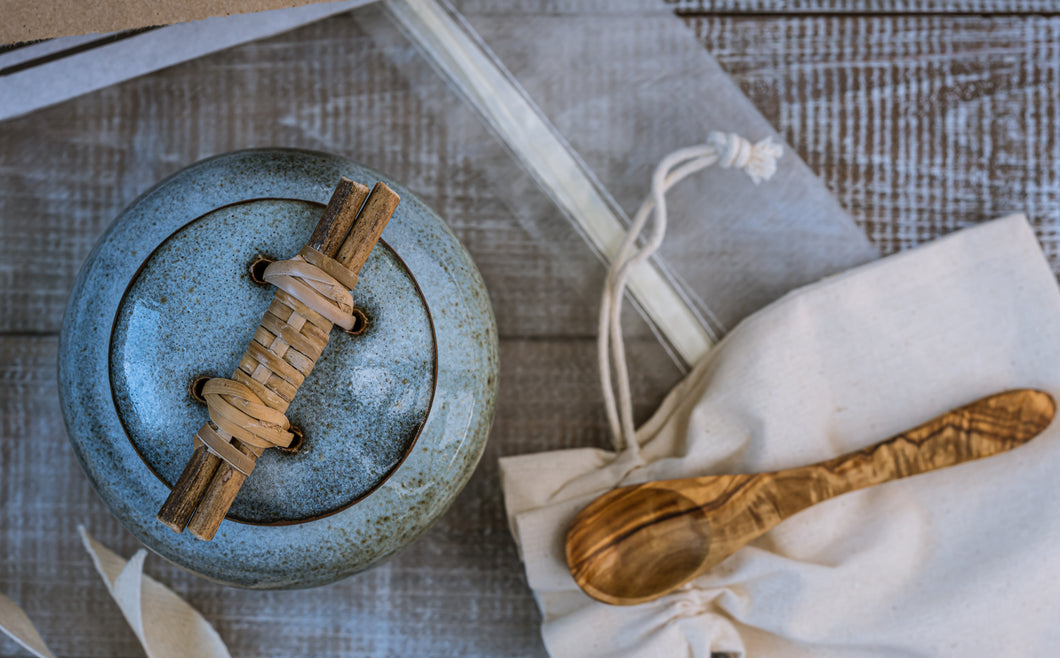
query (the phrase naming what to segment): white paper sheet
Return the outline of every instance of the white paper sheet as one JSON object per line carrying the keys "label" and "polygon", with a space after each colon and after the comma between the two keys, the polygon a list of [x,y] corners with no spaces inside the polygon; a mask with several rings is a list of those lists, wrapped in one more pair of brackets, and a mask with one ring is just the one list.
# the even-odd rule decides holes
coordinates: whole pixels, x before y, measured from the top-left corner
{"label": "white paper sheet", "polygon": [[369,0],[343,0],[286,9],[213,18],[142,31],[101,35],[66,37],[24,46],[0,54],[0,120],[11,118],[163,68],[249,41],[266,37],[366,4]]}

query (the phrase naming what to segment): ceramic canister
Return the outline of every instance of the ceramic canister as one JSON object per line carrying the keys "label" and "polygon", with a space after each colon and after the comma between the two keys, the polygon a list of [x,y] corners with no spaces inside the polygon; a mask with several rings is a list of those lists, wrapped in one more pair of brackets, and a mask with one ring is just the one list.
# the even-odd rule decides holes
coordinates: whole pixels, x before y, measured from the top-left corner
{"label": "ceramic canister", "polygon": [[[276,149],[235,152],[200,162],[157,184],[122,213],[98,243],[81,270],[66,310],[60,350],[60,391],[69,437],[83,469],[105,503],[129,530],[154,552],[211,580],[250,588],[295,588],[327,584],[378,563],[411,543],[444,513],[469,478],[483,450],[494,411],[497,374],[497,333],[486,290],[470,257],[441,219],[406,188],[373,171],[333,155]],[[230,377],[274,295],[273,287],[254,282],[247,266],[257,257],[290,258],[305,244],[342,175],[369,186],[383,180],[402,200],[362,271],[353,300],[369,321],[357,337],[333,329],[329,344],[286,413],[305,438],[297,453],[266,450],[212,542],[164,528],[155,516],[192,453],[192,436],[207,418],[207,408],[191,394],[192,383],[203,377]]]}

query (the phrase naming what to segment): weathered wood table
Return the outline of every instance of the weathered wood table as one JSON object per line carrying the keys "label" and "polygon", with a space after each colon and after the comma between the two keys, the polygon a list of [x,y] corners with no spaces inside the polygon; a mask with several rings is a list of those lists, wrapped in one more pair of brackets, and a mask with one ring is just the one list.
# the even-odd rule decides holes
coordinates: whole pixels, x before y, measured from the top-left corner
{"label": "weathered wood table", "polygon": [[[61,316],[74,276],[95,241],[121,208],[159,179],[202,157],[249,146],[283,145],[339,152],[398,176],[448,220],[478,262],[493,297],[501,335],[502,380],[498,414],[489,447],[474,478],[446,517],[413,547],[381,567],[329,587],[296,592],[252,592],[218,587],[154,557],[146,568],[203,612],[238,656],[351,655],[542,656],[538,617],[503,517],[496,461],[502,455],[608,443],[596,381],[594,331],[603,268],[590,259],[579,276],[552,266],[558,257],[582,258],[589,252],[573,241],[570,255],[543,250],[527,227],[508,221],[496,190],[481,189],[465,177],[467,156],[441,126],[425,123],[416,100],[365,35],[371,15],[354,13],[196,60],[0,125],[0,540],[0,590],[23,605],[53,649],[61,656],[136,656],[142,653],[76,539],[77,523],[120,553],[131,555],[139,545],[97,500],[67,444],[57,398],[56,359]],[[1049,0],[969,0],[887,3],[870,0],[706,0],[673,2],[672,8],[814,170],[884,253],[905,249],[968,224],[1015,211],[1028,212],[1054,268],[1060,269],[1060,18]],[[634,385],[638,414],[643,419],[680,376],[643,327],[633,328],[630,351],[641,376]],[[478,2],[470,11],[501,12],[503,2]],[[3,640],[0,655],[19,654],[16,644]]]}

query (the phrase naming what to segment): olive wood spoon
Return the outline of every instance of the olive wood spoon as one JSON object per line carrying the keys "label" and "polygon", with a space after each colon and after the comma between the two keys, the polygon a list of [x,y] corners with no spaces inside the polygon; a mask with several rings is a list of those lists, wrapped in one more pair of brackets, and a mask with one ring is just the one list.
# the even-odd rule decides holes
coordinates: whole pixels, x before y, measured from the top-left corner
{"label": "olive wood spoon", "polygon": [[597,498],[576,516],[566,539],[567,563],[576,582],[589,596],[609,604],[630,605],[653,600],[703,574],[783,520],[819,502],[861,488],[1001,453],[1027,442],[1051,424],[1056,408],[1053,398],[1043,391],[1019,389],[990,396],[945,414],[925,424],[867,448],[809,466],[764,473],[710,476],[658,481],[619,488]]}

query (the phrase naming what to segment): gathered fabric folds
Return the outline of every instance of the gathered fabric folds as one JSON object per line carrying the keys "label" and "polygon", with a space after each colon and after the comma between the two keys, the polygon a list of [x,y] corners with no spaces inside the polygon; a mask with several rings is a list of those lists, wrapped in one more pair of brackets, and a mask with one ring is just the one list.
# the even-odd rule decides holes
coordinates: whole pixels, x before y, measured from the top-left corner
{"label": "gathered fabric folds", "polygon": [[1054,612],[1060,608],[1060,515],[1053,504],[1060,467],[1060,422],[1026,445],[1001,455],[844,495],[805,510],[744,548],[709,573],[657,601],[628,607],[609,606],[591,599],[577,588],[565,565],[563,542],[572,517],[589,501],[613,487],[658,479],[782,469],[813,463],[870,445],[981,397],[1011,388],[1036,387],[1060,396],[1060,293],[1031,229],[1023,216],[1011,216],[969,229],[797,290],[744,320],[693,369],[635,435],[640,451],[570,450],[501,459],[502,481],[510,524],[543,616],[543,638],[552,656],[707,656],[716,651],[748,656],[879,657],[890,656],[1051,655],[1060,640]]}

